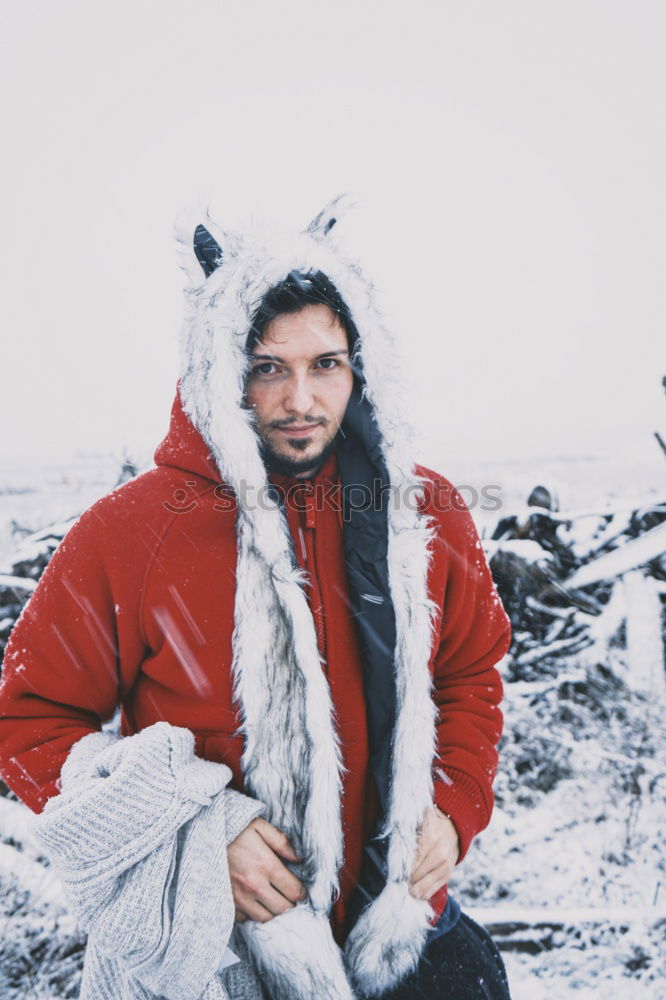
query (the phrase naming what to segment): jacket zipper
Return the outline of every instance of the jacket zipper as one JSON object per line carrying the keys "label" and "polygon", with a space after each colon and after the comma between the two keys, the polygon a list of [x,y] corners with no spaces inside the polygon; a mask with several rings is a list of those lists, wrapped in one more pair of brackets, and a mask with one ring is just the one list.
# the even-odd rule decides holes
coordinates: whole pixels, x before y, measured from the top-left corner
{"label": "jacket zipper", "polygon": [[305,507],[305,528],[312,530],[312,559],[313,613],[319,647],[322,658],[326,661],[326,630],[323,609],[323,599],[317,571],[316,554],[315,513],[315,507],[313,499],[313,487],[309,485],[306,489],[307,497]]}

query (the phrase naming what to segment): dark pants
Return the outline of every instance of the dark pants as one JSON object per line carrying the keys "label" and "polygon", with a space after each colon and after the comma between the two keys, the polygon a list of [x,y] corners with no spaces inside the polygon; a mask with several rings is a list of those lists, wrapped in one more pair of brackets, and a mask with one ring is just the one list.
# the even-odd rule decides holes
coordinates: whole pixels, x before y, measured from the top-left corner
{"label": "dark pants", "polygon": [[486,930],[462,913],[458,921],[450,931],[428,942],[417,969],[396,988],[385,995],[381,1000],[510,1000],[507,976],[499,950]]}

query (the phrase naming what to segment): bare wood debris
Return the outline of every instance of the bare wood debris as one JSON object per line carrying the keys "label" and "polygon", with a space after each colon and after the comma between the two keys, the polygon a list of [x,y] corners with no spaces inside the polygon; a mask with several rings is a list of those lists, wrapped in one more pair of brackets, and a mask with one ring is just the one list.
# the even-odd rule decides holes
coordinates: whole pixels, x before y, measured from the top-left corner
{"label": "bare wood debris", "polygon": [[543,682],[544,675],[577,665],[583,670],[599,662],[617,672],[629,687],[664,694],[664,641],[666,637],[666,501],[624,502],[602,510],[559,511],[546,487],[538,486],[532,491],[525,508],[500,519],[483,545],[514,631],[511,662],[512,680]]}
{"label": "bare wood debris", "polygon": [[[33,532],[15,520],[11,524],[13,538],[19,540],[8,566],[0,567],[0,665],[10,633],[23,607],[27,602],[53,554],[69,529],[78,518],[79,512],[70,517]],[[125,452],[119,461],[120,467],[116,483],[116,487],[138,474],[138,466]]]}

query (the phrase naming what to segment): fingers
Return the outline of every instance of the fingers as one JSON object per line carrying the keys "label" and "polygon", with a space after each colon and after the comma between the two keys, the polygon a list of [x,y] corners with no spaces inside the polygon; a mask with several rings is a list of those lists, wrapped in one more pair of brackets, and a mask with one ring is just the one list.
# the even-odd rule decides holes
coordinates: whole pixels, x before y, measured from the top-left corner
{"label": "fingers", "polygon": [[412,882],[416,882],[438,866],[449,865],[452,872],[459,855],[459,841],[457,831],[451,820],[443,813],[434,808],[427,811],[424,817],[418,840],[418,847],[412,872]]}
{"label": "fingers", "polygon": [[455,866],[455,857],[448,845],[437,842],[426,852],[424,852],[413,871],[411,879],[413,883],[418,881],[435,869],[446,867],[451,874]]}
{"label": "fingers", "polygon": [[455,858],[450,851],[437,844],[423,858],[412,874],[411,885],[414,886],[433,876],[449,881],[455,867]]}
{"label": "fingers", "polygon": [[301,902],[307,898],[307,892],[304,886],[296,876],[291,872],[276,858],[276,862],[271,868],[268,874],[269,881],[273,888],[293,904]]}
{"label": "fingers", "polygon": [[[262,820],[256,831],[269,847],[271,851],[271,863],[266,872],[271,886],[293,904],[305,899],[307,895],[305,888],[298,878],[286,868],[275,854],[279,855],[293,861],[300,861],[298,857],[285,834],[269,823]],[[261,897],[264,903],[266,898]]]}
{"label": "fingers", "polygon": [[425,813],[418,840],[418,847],[411,879],[410,892],[417,898],[428,899],[446,884],[450,879],[459,855],[459,843],[457,831],[450,818],[434,807]]}
{"label": "fingers", "polygon": [[452,872],[447,868],[436,868],[421,878],[418,882],[412,883],[410,890],[411,894],[417,898],[428,900],[444,886],[448,883]]}
{"label": "fingers", "polygon": [[268,881],[259,876],[255,879],[250,879],[246,888],[237,883],[234,899],[237,908],[250,919],[264,922],[293,908],[294,904]]}
{"label": "fingers", "polygon": [[439,821],[444,823],[448,832],[448,839],[454,858],[454,865],[456,864],[460,855],[461,847],[459,833],[452,819],[445,813],[436,806],[434,812]]}
{"label": "fingers", "polygon": [[240,913],[241,915],[236,922],[244,922],[248,920],[259,922],[267,922],[272,919],[275,915],[257,900],[247,896],[240,909],[236,906],[236,913]]}
{"label": "fingers", "polygon": [[278,829],[260,819],[250,824],[227,848],[230,881],[235,908],[248,919],[264,922],[282,913],[307,898],[307,892],[300,880],[284,865],[273,846],[296,860],[296,856],[288,840]]}
{"label": "fingers", "polygon": [[266,820],[259,818],[255,822],[255,830],[275,853],[293,862],[301,861],[285,834]]}
{"label": "fingers", "polygon": [[[433,866],[433,862],[430,861],[430,851],[423,846],[420,846],[415,859],[415,867],[413,868],[411,880],[414,882],[421,878],[431,870]],[[434,861],[435,866],[438,861]]]}
{"label": "fingers", "polygon": [[294,907],[294,904],[271,884],[265,888],[259,901],[269,911],[272,916],[276,916],[285,912]]}

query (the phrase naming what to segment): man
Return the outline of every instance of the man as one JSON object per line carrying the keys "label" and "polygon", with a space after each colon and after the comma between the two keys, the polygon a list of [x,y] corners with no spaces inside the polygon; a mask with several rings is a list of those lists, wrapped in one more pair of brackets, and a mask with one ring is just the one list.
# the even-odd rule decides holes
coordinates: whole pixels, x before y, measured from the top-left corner
{"label": "man", "polygon": [[121,734],[130,740],[164,722],[193,732],[199,757],[229,766],[236,790],[264,807],[228,845],[226,855],[234,909],[233,950],[242,952],[268,997],[508,997],[503,966],[491,939],[447,898],[447,882],[475,836],[489,822],[500,720],[501,681],[494,665],[508,650],[511,632],[469,513],[448,480],[415,464],[401,413],[401,389],[390,339],[359,268],[341,257],[330,234],[341,205],[334,201],[297,237],[233,236],[206,220],[180,234],[184,263],[190,280],[181,372],[169,432],[155,454],[156,468],[120,487],[85,512],[61,544],[11,637],[0,695],[0,767],[7,783],[37,812],[58,793],[62,767],[122,705]]}

